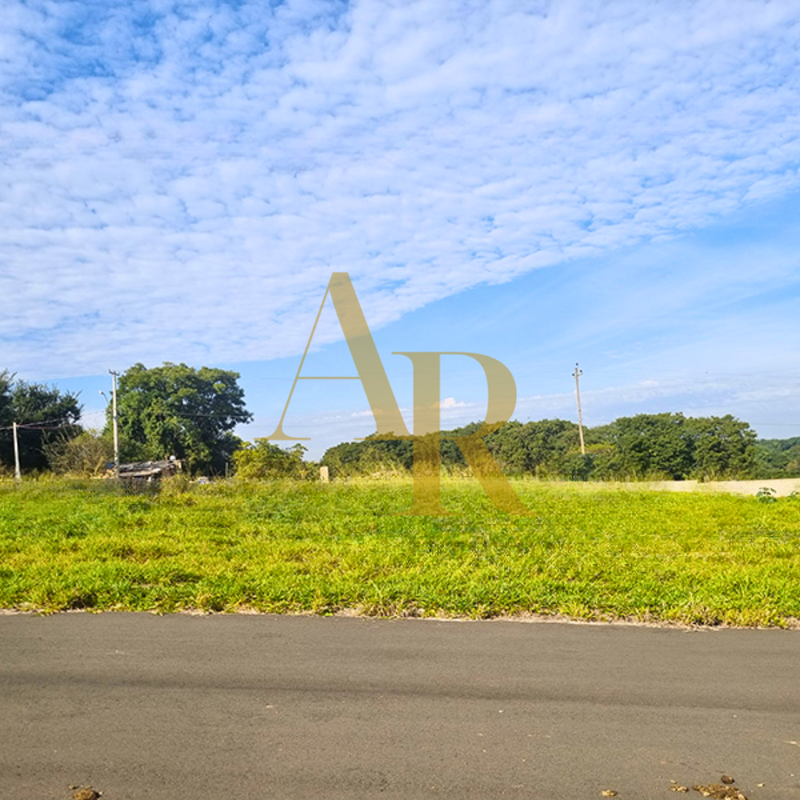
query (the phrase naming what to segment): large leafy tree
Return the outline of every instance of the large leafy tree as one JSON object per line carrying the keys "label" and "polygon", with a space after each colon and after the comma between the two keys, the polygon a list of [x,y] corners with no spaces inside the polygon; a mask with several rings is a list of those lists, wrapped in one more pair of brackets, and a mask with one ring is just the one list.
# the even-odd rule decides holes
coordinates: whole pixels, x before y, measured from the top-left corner
{"label": "large leafy tree", "polygon": [[756,434],[750,427],[748,423],[738,420],[731,415],[721,417],[691,418],[687,419],[687,427],[693,439],[694,474],[701,478],[712,479],[747,478],[754,474],[756,450]]}
{"label": "large leafy tree", "polygon": [[249,422],[253,417],[245,408],[243,389],[238,384],[239,373],[208,367],[195,369],[186,365],[167,362],[162,366],[149,369],[138,363],[120,376],[118,388],[118,420],[123,458],[161,459],[173,455],[185,462],[191,472],[208,471],[220,475],[241,441],[232,432],[237,424]]}
{"label": "large leafy tree", "polygon": [[617,452],[621,477],[628,478],[660,477],[674,479],[683,479],[691,472],[693,464],[691,435],[686,426],[686,419],[681,413],[662,413],[658,414],[641,414],[631,417],[618,418],[610,427],[610,439]]}
{"label": "large leafy tree", "polygon": [[67,439],[80,433],[79,423],[81,408],[76,395],[62,392],[54,387],[17,380],[8,371],[1,371],[0,376],[0,461],[10,468],[14,463],[12,431],[8,429],[15,421],[18,425],[18,440],[21,469],[26,470],[41,470],[48,468],[48,447],[56,438]]}

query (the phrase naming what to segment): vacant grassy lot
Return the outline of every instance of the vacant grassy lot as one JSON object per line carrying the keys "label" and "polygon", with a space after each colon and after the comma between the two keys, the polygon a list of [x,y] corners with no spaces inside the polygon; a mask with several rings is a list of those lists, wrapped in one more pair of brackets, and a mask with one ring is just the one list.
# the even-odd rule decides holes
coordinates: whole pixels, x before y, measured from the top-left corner
{"label": "vacant grassy lot", "polygon": [[166,489],[156,496],[126,496],[106,482],[47,482],[0,486],[0,607],[21,609],[238,610],[334,612],[346,608],[373,615],[457,615],[483,617],[524,612],[557,613],[585,619],[629,618],[713,624],[788,625],[800,622],[800,502],[790,497],[769,503],[752,497],[678,494],[527,482],[515,486],[532,513],[529,517],[509,517],[495,510],[474,481],[454,480],[443,482],[444,503],[457,514],[441,518],[399,516],[411,504],[410,482],[354,482],[347,484],[229,483]]}

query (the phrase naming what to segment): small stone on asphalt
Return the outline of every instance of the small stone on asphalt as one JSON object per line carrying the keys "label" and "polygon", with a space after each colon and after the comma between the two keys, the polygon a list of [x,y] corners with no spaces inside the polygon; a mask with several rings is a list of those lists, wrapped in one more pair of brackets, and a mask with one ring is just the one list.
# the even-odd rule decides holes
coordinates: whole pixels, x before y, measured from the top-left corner
{"label": "small stone on asphalt", "polygon": [[716,800],[747,800],[744,794],[739,791],[735,786],[729,786],[713,783],[708,785],[695,785],[691,788],[701,793],[705,797],[710,797]]}
{"label": "small stone on asphalt", "polygon": [[103,792],[96,791],[91,787],[71,787],[70,788],[75,790],[72,793],[72,800],[99,800]]}

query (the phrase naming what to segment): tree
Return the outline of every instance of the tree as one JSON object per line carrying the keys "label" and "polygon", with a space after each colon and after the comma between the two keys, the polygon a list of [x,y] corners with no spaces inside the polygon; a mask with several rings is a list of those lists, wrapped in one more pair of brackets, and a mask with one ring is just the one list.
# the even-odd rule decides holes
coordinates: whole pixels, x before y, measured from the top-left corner
{"label": "tree", "polygon": [[51,468],[56,472],[65,474],[94,475],[100,474],[105,471],[107,465],[113,461],[113,441],[108,435],[100,436],[93,431],[86,430],[73,437],[64,437],[60,436],[46,448],[47,457]]}
{"label": "tree", "polygon": [[584,458],[577,462],[573,457],[578,446],[578,426],[574,422],[558,419],[547,419],[526,423],[524,427],[524,437],[527,444],[531,471],[539,477],[556,476],[572,477],[574,470],[574,464],[579,462],[581,471],[584,470]]}
{"label": "tree", "polygon": [[13,421],[13,414],[11,408],[12,403],[11,392],[14,376],[4,369],[0,374],[0,427],[4,428],[11,425]]}
{"label": "tree", "polygon": [[233,458],[237,477],[244,478],[305,478],[310,476],[313,470],[311,466],[302,460],[306,450],[304,446],[298,443],[287,449],[282,448],[262,439],[252,444],[248,444],[234,453]]}
{"label": "tree", "polygon": [[501,469],[505,474],[518,475],[531,471],[532,466],[528,444],[525,435],[526,431],[524,426],[517,421],[511,421],[485,438],[487,445],[492,455],[497,461]]}
{"label": "tree", "polygon": [[723,417],[689,418],[687,422],[687,428],[693,439],[693,448],[694,474],[701,479],[711,479],[746,478],[754,475],[756,447],[756,434],[750,427],[748,423],[737,420],[731,414]]}
{"label": "tree", "polygon": [[14,419],[11,404],[11,389],[14,376],[3,369],[0,373],[0,473],[3,467],[11,467],[14,463],[12,435],[11,429]]}
{"label": "tree", "polygon": [[341,443],[326,450],[320,464],[329,467],[332,477],[338,477],[382,473],[403,473],[411,470],[413,462],[413,446],[411,441],[384,438],[376,434],[373,434],[362,441]]}
{"label": "tree", "polygon": [[48,448],[57,436],[67,440],[80,433],[79,423],[81,408],[77,396],[43,384],[34,384],[15,379],[13,375],[4,370],[0,375],[0,461],[10,467],[14,465],[12,422],[18,423],[18,438],[20,465],[23,470],[42,470],[48,467]]}
{"label": "tree", "polygon": [[687,477],[693,467],[692,452],[692,440],[685,417],[679,413],[662,413],[658,414],[641,414],[631,417],[619,418],[609,426],[611,442],[616,449],[621,473],[618,477],[635,478],[666,478],[678,480]]}
{"label": "tree", "polygon": [[[167,362],[162,366],[149,369],[138,363],[120,376],[117,395],[119,426],[122,458],[162,459],[172,455],[182,460],[190,472],[207,471],[220,475],[236,449],[241,446],[241,440],[231,432],[237,424],[249,422],[253,417],[245,408],[243,391],[238,384],[239,373],[204,366],[198,370],[185,365]],[[108,409],[109,428],[111,410]]]}

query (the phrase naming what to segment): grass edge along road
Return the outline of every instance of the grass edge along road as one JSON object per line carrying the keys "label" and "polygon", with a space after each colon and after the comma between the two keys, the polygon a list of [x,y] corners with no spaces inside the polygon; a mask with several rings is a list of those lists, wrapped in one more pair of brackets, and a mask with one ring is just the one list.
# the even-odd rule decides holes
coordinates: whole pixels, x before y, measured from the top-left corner
{"label": "grass edge along road", "polygon": [[412,482],[400,480],[355,480],[333,484],[229,481],[203,486],[176,481],[155,495],[125,495],[112,483],[100,481],[47,481],[0,485],[0,607],[21,610],[179,610],[337,613],[346,610],[375,616],[430,616],[484,618],[520,614],[558,615],[580,620],[630,620],[689,624],[796,627],[800,617],[800,502],[795,498],[760,498],[715,494],[676,494],[584,484],[551,484],[529,480],[514,481],[515,489],[532,514],[523,518],[497,512],[474,480],[442,480],[443,503],[455,513],[445,517],[403,516],[411,503]]}

